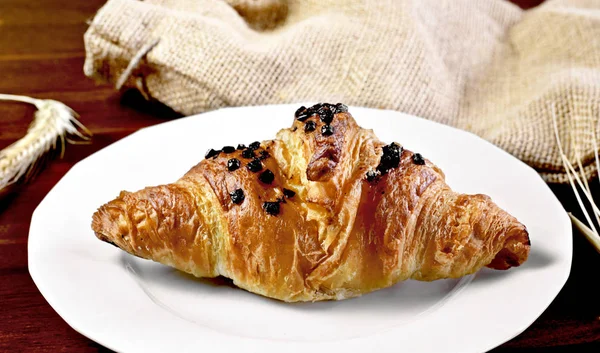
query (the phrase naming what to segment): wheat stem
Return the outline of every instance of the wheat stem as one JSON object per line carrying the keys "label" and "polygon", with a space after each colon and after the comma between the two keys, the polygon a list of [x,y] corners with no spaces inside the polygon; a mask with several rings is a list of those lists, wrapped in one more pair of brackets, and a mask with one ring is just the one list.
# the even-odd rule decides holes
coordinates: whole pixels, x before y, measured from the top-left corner
{"label": "wheat stem", "polygon": [[0,100],[9,101],[14,101],[32,104],[38,107],[38,105],[40,100],[33,98],[25,96],[15,95],[4,94],[0,94]]}
{"label": "wheat stem", "polygon": [[581,209],[591,229],[584,224],[571,214],[569,215],[575,225],[584,235],[596,250],[600,253],[600,237],[588,212],[581,198],[573,178],[576,180],[582,191],[592,206],[596,220],[598,220],[598,209],[595,204],[590,191],[588,194],[589,187],[586,189],[580,180],[578,173],[576,173],[572,165],[564,153],[558,129],[554,103],[552,106],[552,113],[554,132],[559,151],[560,156],[570,184],[572,188],[579,206]]}
{"label": "wheat stem", "polygon": [[594,148],[594,152],[597,171],[597,175],[599,183],[600,183],[600,164],[599,151],[597,143],[596,136],[600,134],[600,117],[596,126],[595,132],[594,130],[593,135],[592,141]]}
{"label": "wheat stem", "polygon": [[[577,183],[582,190],[588,201],[591,205],[593,210],[596,221],[600,226],[600,217],[599,219],[600,211],[596,206],[594,202],[584,169],[582,164],[580,155],[579,150],[579,144],[574,149],[575,157],[579,171],[579,173],[576,172],[572,164],[568,160],[565,155],[561,155],[561,159],[563,160],[563,165],[567,164],[573,174]],[[573,131],[570,121],[568,123],[570,128],[571,134],[571,138],[573,141]],[[581,177],[578,175],[581,174]]]}
{"label": "wheat stem", "polygon": [[573,215],[571,213],[567,213],[575,226],[586,238],[593,245],[596,250],[600,253],[600,238],[595,235],[589,228]]}
{"label": "wheat stem", "polygon": [[566,158],[566,156],[561,156],[563,164],[572,175],[574,178],[574,180],[581,189],[584,195],[588,201],[590,203],[596,219],[600,225],[600,220],[597,215],[600,215],[600,210],[595,204],[592,197],[591,192],[589,192],[584,188],[584,184],[572,165]]}
{"label": "wheat stem", "polygon": [[589,193],[591,194],[591,191],[589,185],[587,181],[587,177],[586,177],[584,168],[583,168],[578,148],[575,148],[575,154],[577,165],[581,174],[581,178],[583,181],[583,185],[585,186],[585,190]]}

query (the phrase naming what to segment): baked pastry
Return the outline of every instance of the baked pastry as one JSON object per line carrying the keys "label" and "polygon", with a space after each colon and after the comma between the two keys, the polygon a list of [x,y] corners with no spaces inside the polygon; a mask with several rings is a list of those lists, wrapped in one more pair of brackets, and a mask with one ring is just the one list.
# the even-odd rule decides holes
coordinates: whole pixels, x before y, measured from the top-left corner
{"label": "baked pastry", "polygon": [[419,154],[405,149],[398,143],[386,144],[378,140],[372,131],[359,127],[344,105],[318,104],[309,108],[297,109],[292,127],[281,130],[273,140],[209,150],[202,161],[175,183],[146,188],[136,192],[121,192],[118,198],[102,206],[93,216],[92,227],[97,237],[139,257],[153,260],[199,277],[225,276],[232,279],[237,286],[258,294],[290,302],[349,298],[392,285],[406,279],[429,281],[446,278],[456,278],[473,273],[485,266],[502,270],[522,264],[528,257],[530,243],[526,227],[491,201],[488,196],[459,194],[449,188],[440,169]]}

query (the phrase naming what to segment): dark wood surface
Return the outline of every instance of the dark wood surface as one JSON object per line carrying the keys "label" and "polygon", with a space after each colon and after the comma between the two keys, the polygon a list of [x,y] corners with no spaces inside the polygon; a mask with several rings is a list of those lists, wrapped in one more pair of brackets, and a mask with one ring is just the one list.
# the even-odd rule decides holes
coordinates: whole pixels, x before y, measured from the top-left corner
{"label": "dark wood surface", "polygon": [[[0,93],[22,94],[59,100],[70,106],[81,115],[81,120],[94,134],[93,144],[68,147],[64,158],[54,160],[32,183],[15,187],[0,194],[0,352],[26,351],[45,352],[98,352],[106,349],[82,336],[69,327],[46,302],[30,278],[27,265],[27,242],[30,219],[34,209],[56,182],[77,162],[94,152],[141,128],[179,116],[161,105],[146,103],[136,92],[118,93],[108,86],[96,85],[82,74],[84,55],[82,36],[87,27],[85,23],[102,4],[104,0],[0,0]],[[600,256],[576,231],[574,237],[574,259],[570,278],[557,298],[535,323],[519,336],[494,350],[494,352],[547,352],[600,351],[600,294],[596,288],[600,266]],[[0,148],[4,148],[22,136],[31,120],[32,108],[24,105],[0,102]],[[553,189],[568,211],[577,211],[570,189],[564,186],[553,186]],[[515,1],[525,8],[537,5],[541,0]]]}

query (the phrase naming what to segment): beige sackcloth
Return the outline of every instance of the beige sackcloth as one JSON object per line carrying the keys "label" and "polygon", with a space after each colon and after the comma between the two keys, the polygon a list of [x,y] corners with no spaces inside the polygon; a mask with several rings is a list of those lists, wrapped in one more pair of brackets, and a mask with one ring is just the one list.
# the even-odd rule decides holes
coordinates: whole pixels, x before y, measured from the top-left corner
{"label": "beige sackcloth", "polygon": [[227,0],[109,0],[94,18],[85,36],[86,53],[85,74],[98,80],[115,84],[122,76],[125,87],[137,87],[145,94],[186,115],[231,106],[302,102],[341,102],[351,105],[398,110],[470,131],[497,145],[533,167],[549,182],[567,182],[554,132],[553,112],[566,155],[574,164],[579,156],[589,178],[595,173],[593,135],[600,141],[597,128],[600,114],[600,0],[554,0],[528,11],[501,0]]}

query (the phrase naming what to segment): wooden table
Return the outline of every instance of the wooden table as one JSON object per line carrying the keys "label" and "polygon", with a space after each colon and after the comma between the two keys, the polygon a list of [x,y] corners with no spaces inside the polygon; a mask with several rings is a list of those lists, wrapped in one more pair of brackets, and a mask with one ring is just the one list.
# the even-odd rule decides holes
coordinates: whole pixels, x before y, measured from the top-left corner
{"label": "wooden table", "polygon": [[[146,103],[136,92],[118,93],[110,86],[96,85],[82,74],[84,55],[82,36],[86,28],[85,21],[91,18],[105,0],[0,0],[0,93],[21,94],[60,100],[81,114],[81,119],[94,134],[94,141],[92,145],[69,146],[63,159],[53,161],[34,182],[0,194],[0,351],[63,351],[90,352],[107,350],[71,329],[46,302],[30,278],[27,265],[27,238],[32,212],[45,195],[74,164],[92,153],[143,127],[160,123],[179,115],[160,105]],[[574,234],[574,259],[570,278],[558,297],[540,318],[521,335],[498,348],[493,352],[571,352],[574,348],[600,351],[600,296],[593,285],[598,279],[597,272],[600,267],[600,257],[578,233]],[[32,108],[21,104],[0,103],[0,150],[22,136],[31,120]],[[568,211],[576,210],[574,199],[568,187],[554,185],[553,189]],[[541,0],[515,1],[524,8],[536,6]]]}

